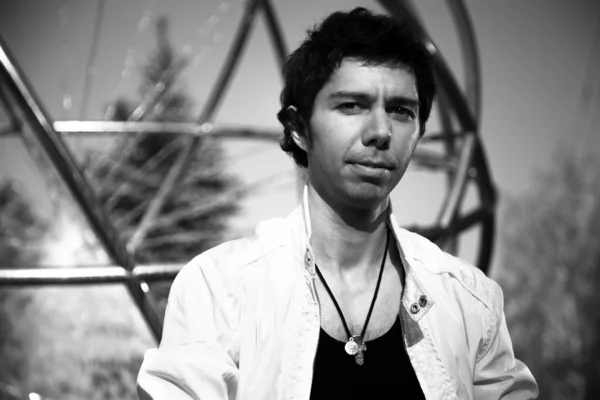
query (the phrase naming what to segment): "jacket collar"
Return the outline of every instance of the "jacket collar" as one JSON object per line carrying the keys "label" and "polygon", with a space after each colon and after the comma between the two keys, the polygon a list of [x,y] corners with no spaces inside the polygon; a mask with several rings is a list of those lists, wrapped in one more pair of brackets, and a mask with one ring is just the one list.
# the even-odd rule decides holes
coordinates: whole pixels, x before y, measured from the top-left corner
{"label": "jacket collar", "polygon": [[[401,257],[405,273],[404,291],[402,297],[402,302],[412,319],[417,321],[427,313],[434,303],[434,299],[418,277],[418,272],[423,270],[423,258],[417,241],[419,237],[415,234],[399,227],[390,204],[387,217],[387,223],[391,230]],[[292,229],[293,255],[296,260],[313,279],[315,274],[315,257],[310,242],[312,231],[308,201],[308,188],[305,184],[303,194],[302,203],[287,217]]]}

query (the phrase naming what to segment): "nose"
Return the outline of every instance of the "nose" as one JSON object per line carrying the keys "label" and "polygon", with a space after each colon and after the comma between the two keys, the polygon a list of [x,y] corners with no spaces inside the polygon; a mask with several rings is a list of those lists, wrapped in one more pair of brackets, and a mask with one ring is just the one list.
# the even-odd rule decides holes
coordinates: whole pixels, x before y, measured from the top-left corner
{"label": "nose", "polygon": [[385,110],[379,110],[373,109],[363,134],[363,144],[366,146],[374,146],[379,149],[384,149],[388,147],[391,139],[391,122]]}

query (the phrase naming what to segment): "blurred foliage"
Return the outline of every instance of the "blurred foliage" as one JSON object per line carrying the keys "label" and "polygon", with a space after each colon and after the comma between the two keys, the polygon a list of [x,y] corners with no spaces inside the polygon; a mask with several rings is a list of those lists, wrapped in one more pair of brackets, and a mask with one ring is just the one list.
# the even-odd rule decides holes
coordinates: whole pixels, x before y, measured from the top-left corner
{"label": "blurred foliage", "polygon": [[[139,314],[123,285],[80,288],[0,286],[0,400],[26,399],[31,391],[41,394],[44,399],[136,399],[135,380],[141,364],[143,351],[151,345],[151,339]],[[45,238],[49,231],[47,224],[38,217],[13,183],[6,181],[0,183],[0,268],[34,267],[42,262]]]}
{"label": "blurred foliage", "polygon": [[42,235],[45,227],[32,211],[30,206],[24,198],[18,191],[14,183],[5,179],[5,181],[0,182],[0,267],[17,266],[31,266],[36,262],[39,256],[39,247],[35,247],[36,242]]}
{"label": "blurred foliage", "polygon": [[152,345],[152,340],[139,312],[131,301],[124,285],[86,285],[74,287],[47,287],[35,289],[32,305],[20,318],[23,324],[34,339],[28,360],[28,376],[20,385],[29,392],[36,392],[46,399],[137,399],[135,381],[141,364],[144,351]]}
{"label": "blurred foliage", "polygon": [[[44,225],[32,211],[30,206],[11,181],[1,181],[0,186],[0,268],[31,266],[37,263],[40,251],[39,241],[44,231]],[[13,398],[20,394],[20,385],[26,377],[28,369],[27,363],[31,347],[31,337],[24,332],[20,323],[20,316],[30,305],[32,298],[31,294],[19,288],[0,287],[0,400]]]}
{"label": "blurred foliage", "polygon": [[502,238],[503,266],[498,279],[505,291],[506,314],[514,345],[516,355],[530,367],[541,389],[540,399],[559,400],[600,399],[600,290],[600,180],[597,175],[600,170],[600,156],[592,151],[577,151],[563,148],[554,156],[552,167],[543,173],[527,196],[509,201]]}

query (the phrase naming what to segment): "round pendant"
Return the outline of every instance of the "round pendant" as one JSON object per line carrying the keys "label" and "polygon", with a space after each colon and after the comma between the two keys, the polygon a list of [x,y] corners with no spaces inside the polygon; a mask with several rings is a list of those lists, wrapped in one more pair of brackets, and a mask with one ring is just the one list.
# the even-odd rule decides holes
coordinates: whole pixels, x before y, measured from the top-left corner
{"label": "round pendant", "polygon": [[359,349],[359,345],[351,338],[345,345],[345,352],[346,350],[347,354],[352,355],[352,356],[357,354]]}

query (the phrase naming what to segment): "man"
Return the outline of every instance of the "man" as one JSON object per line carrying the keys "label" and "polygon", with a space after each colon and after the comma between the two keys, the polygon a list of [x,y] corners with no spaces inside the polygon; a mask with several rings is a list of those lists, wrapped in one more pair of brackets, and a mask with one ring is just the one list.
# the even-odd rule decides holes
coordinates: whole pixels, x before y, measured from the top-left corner
{"label": "man", "polygon": [[390,18],[360,8],[347,13],[334,13],[308,34],[308,38],[287,60],[279,117],[284,127],[282,146],[308,174],[302,205],[285,219],[268,221],[258,226],[256,237],[225,243],[197,257],[181,270],[172,287],[160,349],[148,350],[137,382],[141,399],[405,399],[536,399],[538,386],[526,366],[515,359],[502,308],[501,288],[477,269],[445,253],[425,239],[398,227],[388,196],[404,174],[418,140],[423,135],[436,90],[428,51]]}

